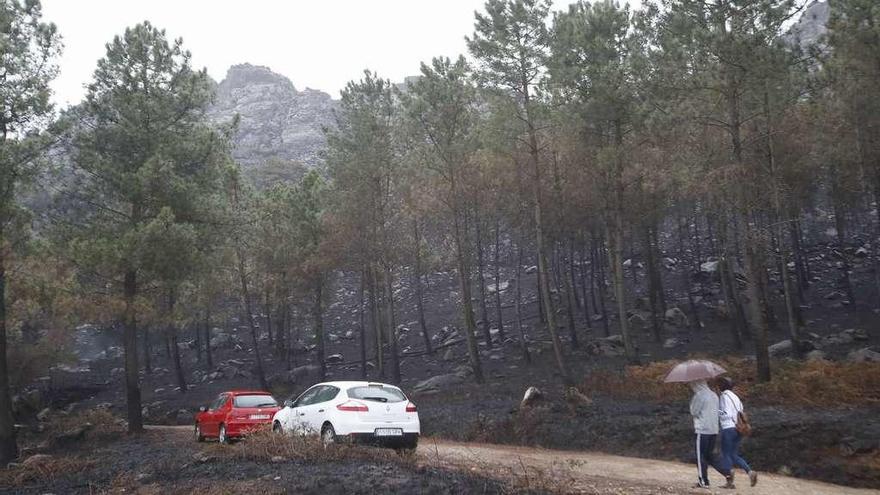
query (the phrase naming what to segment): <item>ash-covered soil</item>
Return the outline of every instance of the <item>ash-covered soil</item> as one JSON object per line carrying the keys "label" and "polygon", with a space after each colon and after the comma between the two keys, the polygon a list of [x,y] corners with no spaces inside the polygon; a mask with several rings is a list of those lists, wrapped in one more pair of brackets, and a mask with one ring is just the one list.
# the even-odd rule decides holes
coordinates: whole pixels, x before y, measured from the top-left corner
{"label": "ash-covered soil", "polygon": [[362,458],[327,460],[324,453],[314,451],[312,459],[294,459],[283,457],[261,459],[259,439],[247,439],[229,446],[212,443],[196,443],[188,429],[151,429],[142,435],[134,436],[119,432],[97,436],[88,434],[76,443],[57,448],[41,449],[39,455],[21,466],[13,467],[0,474],[0,492],[11,494],[145,493],[149,494],[222,493],[263,494],[290,493],[325,494],[423,493],[430,494],[494,494],[505,492],[501,482],[464,471],[449,470],[406,459],[394,460],[388,452],[376,451],[375,460]]}
{"label": "ash-covered soil", "polygon": [[[547,335],[539,320],[533,272],[524,275],[524,322],[533,363],[525,363],[514,329],[513,283],[501,293],[507,339],[498,339],[492,347],[479,342],[487,383],[478,386],[466,372],[467,357],[461,334],[458,291],[453,272],[435,272],[426,277],[425,300],[426,320],[436,346],[445,346],[432,355],[416,355],[402,358],[403,388],[417,400],[425,433],[453,439],[479,440],[565,449],[583,449],[668,460],[689,460],[691,455],[689,420],[685,404],[661,406],[595,396],[591,407],[572,412],[562,399],[563,393]],[[756,469],[860,486],[880,488],[878,407],[809,408],[747,403],[757,425],[756,435],[744,444],[744,453]],[[214,364],[208,367],[204,355],[198,361],[189,329],[181,333],[182,361],[189,388],[181,394],[159,332],[155,332],[152,373],[141,372],[145,420],[151,424],[191,424],[195,410],[224,390],[257,387],[254,354],[248,329],[238,321],[234,306],[226,319],[215,321]],[[815,243],[809,253],[813,279],[802,305],[805,318],[804,333],[826,359],[846,361],[854,350],[880,350],[880,317],[871,261],[855,259],[852,275],[858,301],[844,301],[839,285],[840,271],[830,245]],[[19,402],[18,422],[35,425],[37,413],[48,409],[49,418],[95,407],[105,407],[117,416],[124,416],[124,392],[118,330],[91,328],[78,332],[75,346],[83,361],[54,371],[22,394],[36,396]],[[748,356],[753,353],[749,339],[741,350],[734,346],[730,336],[730,321],[717,314],[720,286],[712,274],[692,275],[703,327],[693,328],[671,320],[664,325],[664,342],[654,342],[649,325],[633,327],[642,362],[693,356]],[[356,275],[344,274],[337,277],[326,307],[327,355],[339,355],[329,368],[329,379],[356,379],[360,377]],[[291,335],[299,335],[298,353],[289,364],[272,355],[266,333],[260,337],[264,366],[278,400],[297,394],[318,380],[307,311],[294,317]],[[578,350],[571,347],[567,328],[560,328],[566,358],[576,382],[598,369],[620,370],[626,365],[622,357],[591,346],[604,336],[604,326],[591,305],[589,314],[577,313]],[[400,351],[411,354],[422,349],[411,279],[402,276],[395,289]],[[664,272],[669,307],[688,308],[681,285],[684,262],[669,265]],[[528,413],[518,407],[524,391],[532,385],[542,389],[549,400]],[[876,447],[858,455],[842,455],[840,447],[845,438],[856,438]],[[782,306],[774,307],[779,324],[768,337],[772,344],[788,338]],[[635,272],[637,293],[630,306],[637,307],[643,290],[644,271],[627,269],[630,284]],[[377,373],[372,347],[368,351],[370,380],[388,380]],[[442,384],[434,390],[420,391],[423,380],[440,376]],[[492,298],[488,299],[491,327],[497,329]],[[502,281],[513,279],[513,266],[502,269]],[[616,318],[609,314],[611,334],[616,332]],[[772,359],[790,359],[784,351]],[[567,324],[560,308],[559,325]],[[372,330],[367,330],[368,343],[372,341]]]}

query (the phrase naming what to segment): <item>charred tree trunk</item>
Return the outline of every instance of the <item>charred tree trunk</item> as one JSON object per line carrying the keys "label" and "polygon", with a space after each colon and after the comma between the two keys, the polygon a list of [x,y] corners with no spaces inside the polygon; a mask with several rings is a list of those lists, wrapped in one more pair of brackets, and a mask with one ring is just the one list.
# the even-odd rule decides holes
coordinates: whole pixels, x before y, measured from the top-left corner
{"label": "charred tree trunk", "polygon": [[493,263],[494,272],[496,316],[498,328],[499,341],[503,343],[505,340],[505,334],[502,309],[501,291],[500,260],[500,225],[496,216],[495,229]]}
{"label": "charred tree trunk", "polygon": [[625,288],[625,282],[623,262],[623,227],[622,216],[619,212],[615,212],[613,222],[609,236],[611,240],[612,244],[609,250],[611,253],[612,272],[614,280],[615,297],[618,311],[619,325],[627,359],[632,364],[637,364],[639,359],[630,335],[627,319],[626,311]]}
{"label": "charred tree trunk", "polygon": [[359,294],[359,337],[361,365],[361,378],[366,380],[368,375],[367,362],[367,349],[366,332],[365,309],[365,294],[367,283],[367,270],[363,269],[361,272]]}
{"label": "charred tree trunk", "polygon": [[180,393],[186,393],[187,389],[187,385],[184,372],[181,361],[178,343],[178,329],[173,316],[174,308],[176,303],[176,299],[174,289],[169,289],[168,294],[168,305],[169,315],[172,319],[167,328],[171,347],[172,356],[177,382],[180,389]]}
{"label": "charred tree trunk", "polygon": [[376,365],[379,377],[384,377],[384,364],[382,319],[379,308],[378,280],[376,274],[375,269],[372,265],[369,270],[370,278],[370,300],[372,327],[374,334],[376,354]]}
{"label": "charred tree trunk", "polygon": [[271,307],[270,288],[268,283],[266,283],[264,304],[265,320],[266,328],[268,336],[268,340],[270,348],[274,348],[274,343],[272,327],[272,314]]}
{"label": "charred tree trunk", "polygon": [[521,285],[522,273],[523,249],[519,244],[517,247],[517,259],[515,279],[515,306],[517,331],[519,335],[520,339],[521,348],[524,360],[527,364],[531,364],[531,356],[529,350],[527,337],[522,320]]}
{"label": "charred tree trunk", "polygon": [[202,359],[202,353],[203,347],[202,340],[202,332],[201,327],[196,320],[192,325],[194,332],[194,339],[196,348],[197,360],[196,358],[197,363],[201,363]]}
{"label": "charred tree trunk", "polygon": [[763,265],[760,259],[760,251],[762,244],[753,231],[751,226],[745,221],[747,240],[744,253],[744,258],[748,279],[748,291],[752,320],[753,336],[755,348],[758,377],[759,381],[765,382],[769,381],[771,377],[767,339],[767,331],[768,327],[764,305],[764,300],[761,296],[759,287],[761,274],[760,270]]}
{"label": "charred tree trunk", "polygon": [[646,227],[644,231],[643,241],[647,265],[647,271],[649,303],[651,314],[652,331],[655,342],[662,342],[662,328],[663,322],[658,314],[660,311],[660,302],[657,297],[658,292],[655,275],[656,263],[653,250],[650,229]]}
{"label": "charred tree trunk", "polygon": [[[571,344],[574,349],[579,348],[579,344],[575,316],[576,307],[575,302],[576,296],[572,282],[574,274],[569,272],[570,273],[561,273],[560,278],[564,279],[566,287],[565,286],[569,332]],[[568,262],[563,266],[574,267],[569,258]],[[571,253],[571,249],[569,249],[569,253]]]}
{"label": "charred tree trunk", "polygon": [[[846,246],[846,220],[843,206],[840,200],[836,198],[833,200],[834,206],[835,225],[837,232],[837,248],[842,266],[841,270],[842,274],[841,278],[843,286],[850,304],[855,304],[855,298],[849,274],[851,268],[849,258],[845,250]],[[832,179],[835,183],[837,179]],[[832,193],[836,196],[839,195]]]}
{"label": "charred tree trunk", "polygon": [[[466,233],[463,228],[460,211],[456,208],[453,212],[454,239],[456,247],[456,256],[458,267],[458,274],[462,303],[462,318],[464,323],[470,364],[474,373],[476,383],[482,383],[484,379],[476,338],[476,324],[473,311],[471,288],[471,281],[468,257],[470,248]],[[451,190],[456,191],[454,181]]]}
{"label": "charred tree trunk", "polygon": [[[681,266],[682,282],[687,295],[690,313],[689,318],[689,325],[691,329],[698,329],[702,327],[698,308],[695,301],[691,279],[691,268],[689,268],[685,260],[686,256],[685,243],[685,231],[687,222],[687,218],[678,218],[678,242],[679,240],[678,252],[679,262]],[[700,269],[700,260],[697,256],[692,259],[698,274]]]}
{"label": "charred tree trunk", "polygon": [[398,348],[398,335],[395,318],[393,288],[393,275],[391,269],[385,266],[385,285],[386,295],[385,300],[387,308],[386,313],[387,313],[389,334],[390,347],[392,380],[396,384],[400,384],[401,380],[400,360]]}
{"label": "charred tree trunk", "polygon": [[416,299],[418,315],[418,319],[425,346],[426,352],[429,356],[434,353],[429,332],[427,326],[425,316],[423,299],[422,274],[421,237],[418,221],[414,219],[413,224],[415,248],[414,251],[414,269],[412,282],[415,288]]}
{"label": "charred tree trunk", "polygon": [[9,371],[7,357],[7,317],[6,294],[6,263],[5,242],[0,247],[0,466],[4,467],[18,458],[18,449],[9,378]]}
{"label": "charred tree trunk", "polygon": [[211,345],[211,313],[210,308],[205,310],[204,328],[205,340],[205,350],[207,369],[213,369],[213,359]]}
{"label": "charred tree trunk", "polygon": [[481,315],[481,326],[483,333],[484,340],[490,348],[493,344],[490,329],[489,314],[486,301],[485,270],[485,261],[482,231],[482,220],[478,214],[475,220],[475,229],[477,245],[477,270],[479,294],[479,300]]}
{"label": "charred tree trunk", "polygon": [[144,369],[145,373],[149,375],[152,374],[152,366],[151,359],[152,355],[151,334],[148,326],[144,326],[143,329],[144,351],[143,350],[144,358]]}
{"label": "charred tree trunk", "polygon": [[319,367],[319,373],[320,381],[326,381],[326,375],[325,342],[323,318],[323,299],[324,285],[323,276],[319,274],[314,281],[314,300],[313,313],[315,332],[317,360]]}
{"label": "charred tree trunk", "polygon": [[143,433],[143,424],[137,348],[137,331],[135,301],[137,294],[137,275],[135,270],[130,269],[124,274],[123,295],[125,307],[124,312],[124,335],[123,344],[124,350],[128,429],[128,433]]}
{"label": "charred tree trunk", "polygon": [[236,251],[237,263],[243,309],[245,313],[244,317],[248,324],[251,333],[256,363],[256,369],[260,385],[265,390],[269,389],[265,374],[261,355],[260,351],[256,324],[254,320],[251,303],[251,299],[243,253],[241,252],[241,248],[237,246]]}
{"label": "charred tree trunk", "polygon": [[597,245],[594,243],[599,279],[598,280],[598,297],[600,312],[602,317],[604,333],[606,337],[610,336],[610,326],[609,317],[606,305],[606,279],[605,275],[606,257],[604,253],[604,240],[601,244]]}

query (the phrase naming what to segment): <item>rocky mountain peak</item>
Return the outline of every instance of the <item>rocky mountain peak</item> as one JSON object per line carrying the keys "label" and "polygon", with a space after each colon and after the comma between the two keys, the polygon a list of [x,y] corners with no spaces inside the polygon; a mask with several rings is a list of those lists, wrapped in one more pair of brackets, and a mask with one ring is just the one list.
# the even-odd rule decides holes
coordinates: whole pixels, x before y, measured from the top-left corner
{"label": "rocky mountain peak", "polygon": [[827,0],[815,0],[806,7],[798,20],[789,30],[784,37],[787,42],[800,47],[805,50],[811,46],[816,44],[823,45],[822,38],[827,32],[827,25],[830,14],[830,8]]}
{"label": "rocky mountain peak", "polygon": [[332,114],[336,104],[329,94],[313,89],[298,91],[290,80],[266,67],[249,64],[233,65],[217,87],[216,100],[208,114],[216,123],[230,122],[237,114],[240,118],[238,130],[234,139],[233,156],[246,167],[254,167],[271,160],[291,161],[315,168],[321,161],[320,155],[326,143],[322,128],[332,123]]}

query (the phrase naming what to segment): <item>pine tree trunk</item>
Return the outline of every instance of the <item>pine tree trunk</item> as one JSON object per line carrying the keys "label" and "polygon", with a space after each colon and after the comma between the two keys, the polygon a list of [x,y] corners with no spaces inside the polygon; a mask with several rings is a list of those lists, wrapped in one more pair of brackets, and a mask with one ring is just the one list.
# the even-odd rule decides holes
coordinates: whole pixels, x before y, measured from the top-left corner
{"label": "pine tree trunk", "polygon": [[414,254],[414,265],[413,278],[412,282],[415,288],[416,299],[418,315],[418,319],[425,346],[427,355],[433,355],[434,351],[432,345],[430,335],[426,324],[423,300],[422,273],[421,244],[421,236],[418,221],[414,219],[413,224],[415,245]]}
{"label": "pine tree trunk", "polygon": [[646,227],[643,236],[644,249],[646,253],[648,289],[649,303],[651,314],[652,330],[655,342],[662,343],[662,327],[663,323],[658,315],[660,303],[657,298],[657,289],[655,285],[656,282],[654,274],[656,262],[651,244],[651,238],[650,229]]}
{"label": "pine tree trunk", "polygon": [[619,325],[627,359],[632,364],[637,364],[639,360],[636,350],[631,338],[628,326],[626,311],[624,267],[623,266],[623,232],[622,216],[619,211],[614,214],[612,229],[609,235],[612,245],[609,250],[611,253],[612,272],[614,280],[615,297],[618,309]]}
{"label": "pine tree trunk", "polygon": [[137,348],[137,331],[135,301],[137,294],[137,276],[135,270],[127,270],[124,275],[123,294],[125,307],[124,312],[124,336],[123,343],[124,351],[128,433],[143,433],[143,424]]}
{"label": "pine tree trunk", "polygon": [[378,284],[375,267],[371,265],[369,270],[370,276],[370,302],[372,326],[375,340],[376,358],[376,365],[378,374],[381,378],[385,376],[384,369],[383,340],[382,319],[379,308],[379,303]]}
{"label": "pine tree trunk", "polygon": [[367,361],[367,354],[365,306],[365,294],[367,282],[367,270],[363,269],[361,272],[359,294],[359,336],[361,367],[361,378],[366,380],[368,376]]}
{"label": "pine tree trunk", "polygon": [[[685,243],[685,236],[684,232],[686,227],[683,223],[687,224],[687,219],[679,217],[678,222],[678,242],[679,240],[678,253],[681,273],[683,278],[682,282],[687,295],[690,313],[689,322],[690,329],[698,329],[702,327],[698,308],[693,295],[693,291],[691,279],[691,270],[685,260],[686,256]],[[695,257],[693,261],[698,274],[700,269],[700,259]]]}
{"label": "pine tree trunk", "polygon": [[598,297],[600,312],[602,317],[604,333],[606,337],[610,336],[610,327],[609,316],[606,304],[606,290],[607,286],[606,282],[605,271],[606,262],[607,258],[604,253],[604,241],[597,245],[594,243],[594,248],[596,255],[596,265],[598,268],[599,279],[598,280]]}
{"label": "pine tree trunk", "polygon": [[[571,344],[574,349],[579,348],[579,344],[575,316],[576,307],[575,302],[576,297],[572,283],[573,277],[573,273],[563,273],[559,275],[564,279],[566,285],[565,289],[567,306],[568,325]],[[570,261],[565,265],[571,268],[574,265]]]}
{"label": "pine tree trunk", "polygon": [[319,377],[321,382],[326,381],[327,375],[325,353],[325,342],[323,318],[323,294],[324,290],[323,283],[323,277],[319,274],[314,281],[314,302],[313,313],[315,332],[317,360],[319,368]]}
{"label": "pine tree trunk", "polygon": [[[453,213],[454,233],[456,248],[456,254],[464,324],[470,363],[477,383],[483,383],[484,379],[476,338],[476,323],[474,317],[470,284],[471,284],[468,257],[470,247],[466,235],[462,228],[460,214],[457,208]],[[451,190],[456,191],[454,183]]]}
{"label": "pine tree trunk", "polygon": [[493,343],[490,331],[489,315],[486,300],[486,291],[484,270],[485,266],[483,238],[482,233],[482,221],[478,214],[475,220],[475,226],[477,245],[477,261],[478,275],[479,300],[481,315],[481,327],[483,332],[483,336],[487,346],[491,347]]}
{"label": "pine tree trunk", "polygon": [[501,289],[500,262],[500,225],[496,216],[494,243],[493,265],[494,269],[495,296],[496,316],[498,328],[499,341],[503,343],[506,339],[504,327],[502,308]]}
{"label": "pine tree trunk", "polygon": [[837,247],[842,265],[842,280],[845,291],[850,304],[855,304],[855,299],[849,272],[851,268],[849,258],[845,252],[846,242],[846,223],[845,214],[839,200],[835,198],[834,202],[834,208],[835,224],[837,232]]}
{"label": "pine tree trunk", "polygon": [[[170,340],[172,356],[175,369],[175,373],[180,391],[180,393],[186,393],[187,389],[187,385],[180,357],[178,342],[178,330],[177,326],[173,321],[173,316],[172,321],[168,326],[169,340]],[[173,289],[169,289],[168,302],[169,315],[173,315],[174,308],[176,301],[175,295]]]}
{"label": "pine tree trunk", "polygon": [[274,347],[274,343],[272,327],[272,316],[269,284],[266,283],[264,299],[264,307],[266,328],[268,336],[268,341],[270,349]]}
{"label": "pine tree trunk", "polygon": [[202,332],[200,326],[197,321],[192,323],[192,328],[194,331],[194,337],[197,354],[197,363],[201,363],[202,359],[202,353],[203,348],[202,339]]}
{"label": "pine tree trunk", "polygon": [[151,359],[152,355],[151,334],[149,327],[145,326],[143,328],[144,352],[144,369],[145,373],[149,375],[152,374],[152,366]]}
{"label": "pine tree trunk", "polygon": [[241,293],[242,303],[245,315],[243,315],[249,326],[252,338],[256,363],[256,369],[260,385],[265,390],[269,389],[265,374],[261,355],[259,345],[256,325],[253,317],[253,313],[251,305],[251,299],[247,279],[244,258],[240,247],[236,247],[236,252],[238,267],[238,271]]}
{"label": "pine tree trunk", "polygon": [[515,301],[516,323],[517,331],[519,335],[520,339],[521,348],[524,360],[527,364],[531,364],[531,356],[529,350],[527,337],[522,320],[521,287],[523,254],[523,249],[518,242],[517,251],[517,259],[515,279]]}
{"label": "pine tree trunk", "polygon": [[392,367],[391,369],[393,384],[400,384],[401,380],[400,359],[398,349],[398,335],[395,318],[393,288],[393,275],[390,268],[385,266],[385,283],[387,312],[389,334],[391,363]]}
{"label": "pine tree trunk", "polygon": [[763,266],[759,258],[761,240],[757,239],[747,221],[744,221],[747,239],[745,245],[744,260],[748,278],[748,292],[752,322],[753,336],[755,348],[758,377],[758,381],[768,382],[771,377],[767,338],[767,331],[766,312],[763,306],[764,300],[761,296],[759,287],[761,274],[759,267]]}
{"label": "pine tree trunk", "polygon": [[579,312],[584,308],[580,298],[579,292],[577,289],[577,277],[574,256],[575,258],[574,241],[573,237],[569,237],[568,244],[567,269],[568,267],[569,281],[572,289],[572,293],[576,308]]}
{"label": "pine tree trunk", "polygon": [[275,356],[279,359],[285,359],[285,354],[287,347],[286,342],[286,334],[287,320],[289,316],[289,307],[287,301],[287,296],[289,292],[287,284],[287,274],[283,271],[280,275],[279,297],[279,301],[276,301],[276,307],[277,323],[275,329]]}
{"label": "pine tree trunk", "polygon": [[11,462],[15,461],[18,457],[18,452],[17,438],[13,413],[9,377],[7,341],[7,316],[6,293],[6,258],[5,253],[6,247],[0,234],[0,467],[4,468]]}
{"label": "pine tree trunk", "polygon": [[205,350],[207,369],[209,370],[213,369],[213,359],[211,345],[211,311],[209,306],[205,311],[204,329],[205,337]]}

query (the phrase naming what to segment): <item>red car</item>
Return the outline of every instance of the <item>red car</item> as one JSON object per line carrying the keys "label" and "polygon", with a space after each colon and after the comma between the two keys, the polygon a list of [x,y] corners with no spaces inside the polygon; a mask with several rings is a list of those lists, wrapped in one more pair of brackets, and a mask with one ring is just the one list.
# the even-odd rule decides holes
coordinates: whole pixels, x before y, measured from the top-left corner
{"label": "red car", "polygon": [[274,414],[281,408],[269,392],[261,391],[246,391],[238,390],[221,393],[211,405],[200,407],[195,417],[194,433],[197,441],[201,442],[208,438],[216,438],[222,443],[229,443],[231,439],[242,437],[249,432],[260,428],[264,425],[270,425]]}

